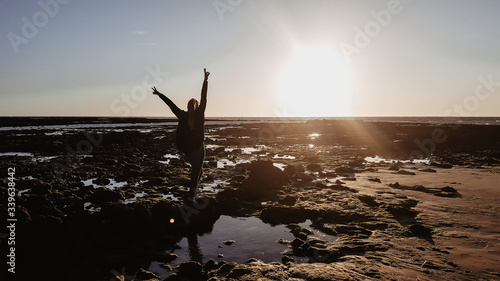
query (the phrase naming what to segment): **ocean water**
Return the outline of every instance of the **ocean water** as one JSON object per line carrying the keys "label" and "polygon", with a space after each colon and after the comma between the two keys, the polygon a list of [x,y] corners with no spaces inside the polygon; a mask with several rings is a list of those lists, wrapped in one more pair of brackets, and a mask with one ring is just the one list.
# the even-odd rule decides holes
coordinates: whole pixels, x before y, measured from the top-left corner
{"label": "ocean water", "polygon": [[[13,131],[51,131],[55,136],[58,132],[65,132],[98,129],[140,129],[145,133],[149,132],[149,128],[160,127],[176,126],[178,122],[174,119],[144,118],[123,118],[61,117],[57,118],[45,117],[0,117],[0,132]],[[368,122],[386,122],[409,123],[440,124],[464,124],[487,125],[500,125],[500,117],[336,117],[314,118],[290,118],[286,117],[282,118],[273,117],[251,118],[238,118],[227,117],[223,118],[207,118],[206,123],[207,126],[233,126],[241,124],[286,122],[297,123],[319,120],[348,120]]]}

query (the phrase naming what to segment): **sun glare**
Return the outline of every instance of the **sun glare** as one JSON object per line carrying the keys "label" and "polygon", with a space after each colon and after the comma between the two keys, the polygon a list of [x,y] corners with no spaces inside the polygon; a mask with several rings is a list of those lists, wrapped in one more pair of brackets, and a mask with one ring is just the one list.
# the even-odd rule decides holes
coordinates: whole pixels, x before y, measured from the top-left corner
{"label": "sun glare", "polygon": [[325,48],[303,48],[297,50],[284,72],[282,76],[278,97],[278,105],[284,107],[291,116],[309,117],[351,116],[350,78],[349,69],[344,58],[334,50]]}

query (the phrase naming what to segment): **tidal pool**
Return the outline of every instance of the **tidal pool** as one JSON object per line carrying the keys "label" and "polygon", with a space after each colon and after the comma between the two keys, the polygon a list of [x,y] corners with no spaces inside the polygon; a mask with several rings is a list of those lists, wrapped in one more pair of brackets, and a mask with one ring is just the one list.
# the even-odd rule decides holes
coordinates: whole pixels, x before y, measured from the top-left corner
{"label": "tidal pool", "polygon": [[[209,260],[245,263],[249,258],[256,258],[266,262],[281,261],[283,256],[282,252],[288,248],[288,245],[277,242],[283,240],[291,241],[295,238],[286,225],[278,225],[274,226],[265,223],[256,217],[237,218],[223,215],[215,223],[211,232],[201,235],[194,235],[190,237],[185,237],[177,244],[182,248],[174,251],[179,256],[171,264],[176,265],[193,260],[205,263]],[[314,237],[332,242],[336,240],[337,237],[325,234],[319,231],[309,227],[311,220],[299,224],[299,225],[312,231],[309,237]],[[161,268],[159,262],[152,262],[149,270],[162,277],[168,276],[171,272]],[[309,258],[293,256],[299,262],[307,262]],[[227,245],[223,242],[233,240],[234,243]]]}

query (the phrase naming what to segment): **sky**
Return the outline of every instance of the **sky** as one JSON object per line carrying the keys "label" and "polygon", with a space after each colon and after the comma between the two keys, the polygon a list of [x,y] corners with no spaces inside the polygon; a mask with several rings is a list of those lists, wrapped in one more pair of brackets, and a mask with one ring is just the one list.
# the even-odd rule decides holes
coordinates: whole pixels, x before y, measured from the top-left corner
{"label": "sky", "polygon": [[101,1],[47,0],[32,1],[0,0],[0,116],[121,116],[172,117],[171,110],[150,90],[153,85],[183,109],[191,97],[199,98],[205,67],[210,73],[206,117],[326,117],[349,116],[500,116],[500,0],[453,1],[369,0],[330,1],[262,0],[105,0]]}

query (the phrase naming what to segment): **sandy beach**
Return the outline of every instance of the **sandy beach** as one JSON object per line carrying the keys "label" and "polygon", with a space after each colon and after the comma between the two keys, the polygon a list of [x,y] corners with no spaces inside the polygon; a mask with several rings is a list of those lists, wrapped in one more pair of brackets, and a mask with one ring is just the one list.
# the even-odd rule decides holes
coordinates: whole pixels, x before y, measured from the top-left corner
{"label": "sandy beach", "polygon": [[[190,169],[174,146],[175,124],[168,120],[152,119],[4,119],[0,132],[2,139],[0,165],[4,171],[15,166],[16,266],[20,276],[47,278],[56,280],[279,280],[500,280],[500,194],[497,189],[500,178],[499,127],[492,125],[461,125],[431,122],[364,121],[346,120],[239,121],[213,120],[207,122],[206,148],[207,154],[199,199],[194,205],[185,204],[182,200]],[[430,149],[429,141],[436,129],[442,130],[448,140],[434,143],[433,155],[426,155],[419,143]],[[2,178],[1,197],[8,198],[8,178]],[[409,159],[416,151],[425,157]],[[7,206],[5,199],[0,204],[5,215]]]}

